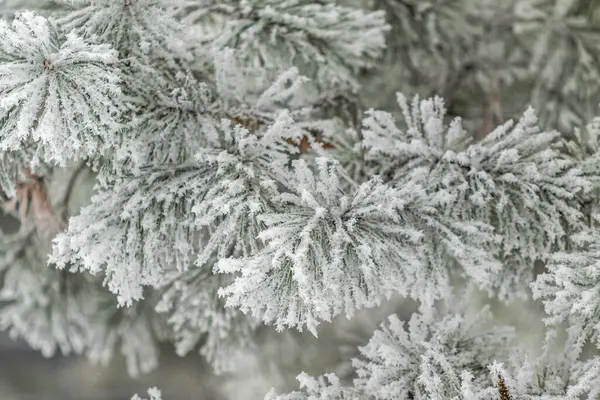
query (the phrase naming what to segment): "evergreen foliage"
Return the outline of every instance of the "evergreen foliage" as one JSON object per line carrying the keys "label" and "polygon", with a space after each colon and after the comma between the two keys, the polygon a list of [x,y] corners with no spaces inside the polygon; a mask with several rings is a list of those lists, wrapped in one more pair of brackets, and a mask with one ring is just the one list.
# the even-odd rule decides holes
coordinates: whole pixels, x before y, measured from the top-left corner
{"label": "evergreen foliage", "polygon": [[[197,350],[218,374],[234,370],[239,352],[255,350],[261,330],[309,331],[316,337],[325,323],[348,318],[400,295],[417,302],[418,310],[404,323],[393,313],[351,359],[352,377],[325,371],[322,376],[298,375],[301,391],[265,394],[268,400],[331,399],[590,399],[600,397],[600,160],[597,141],[600,128],[600,4],[591,0],[316,0],[0,0],[0,185],[6,217],[18,221],[18,231],[0,235],[0,328],[47,356],[76,353],[105,366],[119,349],[132,377],[157,369],[162,343],[172,344],[180,357]],[[527,299],[542,302],[547,333],[540,354],[524,349],[515,330],[502,326],[488,305],[473,316],[471,300],[483,292],[489,304]],[[162,394],[155,388],[147,390],[151,400],[160,400]]]}

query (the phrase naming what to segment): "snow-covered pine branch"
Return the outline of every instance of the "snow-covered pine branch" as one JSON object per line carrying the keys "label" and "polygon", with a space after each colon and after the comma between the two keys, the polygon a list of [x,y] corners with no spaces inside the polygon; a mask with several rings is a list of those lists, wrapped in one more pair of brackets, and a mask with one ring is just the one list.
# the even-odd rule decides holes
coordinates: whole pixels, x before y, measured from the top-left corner
{"label": "snow-covered pine branch", "polygon": [[[112,168],[104,169],[101,185],[91,204],[70,220],[69,229],[56,239],[52,259],[58,267],[100,275],[109,289],[116,294],[120,304],[134,308],[117,311],[125,316],[122,326],[102,328],[111,318],[98,317],[90,358],[105,364],[112,355],[112,348],[121,340],[130,373],[146,372],[156,367],[157,359],[154,332],[161,333],[152,326],[160,317],[152,315],[153,305],[140,306],[134,302],[148,303],[154,287],[164,293],[156,311],[164,313],[180,354],[186,353],[202,341],[200,352],[211,362],[217,372],[228,369],[235,350],[250,345],[250,335],[258,323],[233,309],[223,309],[223,301],[216,296],[218,288],[231,280],[225,276],[212,276],[211,257],[246,256],[257,251],[259,244],[256,237],[262,228],[255,215],[271,209],[273,200],[278,194],[274,178],[284,175],[290,156],[298,152],[297,144],[310,127],[324,127],[313,120],[308,123],[294,121],[290,116],[306,117],[302,107],[295,111],[276,111],[294,95],[303,79],[293,69],[282,75],[273,85],[255,98],[256,109],[240,106],[239,101],[213,100],[208,89],[188,76],[175,77],[191,86],[158,92],[154,110],[168,113],[169,119],[138,119],[127,129],[140,135],[128,136],[120,150],[126,150],[113,160]],[[148,338],[138,347],[128,345],[134,353],[128,354],[124,335],[141,328],[136,337]],[[183,142],[175,143],[162,130],[181,137]],[[242,87],[238,87],[246,100],[253,97]],[[109,244],[103,240],[107,233],[112,239]],[[189,135],[181,135],[182,130],[189,129]],[[202,126],[201,135],[193,127]],[[231,76],[224,74],[217,82]]]}
{"label": "snow-covered pine branch", "polygon": [[2,285],[0,292],[0,329],[8,331],[12,338],[25,340],[32,348],[38,350],[48,358],[59,353],[63,355],[78,354],[85,355],[92,363],[105,365],[112,360],[117,347],[126,359],[128,371],[133,377],[158,367],[158,343],[165,340],[167,333],[166,317],[154,312],[155,301],[152,296],[130,308],[119,308],[113,294],[100,286],[101,280],[88,274],[73,273],[63,270],[57,270],[53,264],[47,265],[46,246],[42,245],[35,231],[31,230],[26,233],[4,237],[0,249],[0,281]]}
{"label": "snow-covered pine branch", "polygon": [[505,265],[504,280],[496,283],[502,296],[514,296],[523,292],[514,287],[521,275],[530,276],[534,260],[544,260],[551,252],[565,247],[568,242],[568,235],[586,229],[579,197],[592,189],[592,182],[582,175],[577,162],[563,155],[554,147],[559,141],[560,135],[557,131],[541,132],[537,126],[537,119],[532,109],[527,110],[518,123],[510,121],[498,127],[479,142],[471,143],[471,137],[463,128],[459,117],[446,125],[445,119],[446,112],[443,101],[439,98],[420,100],[415,97],[410,107],[403,96],[399,94],[398,101],[403,112],[405,129],[398,128],[391,114],[380,111],[370,111],[364,122],[363,141],[372,162],[380,166],[377,171],[387,177],[392,185],[401,187],[407,183],[420,183],[430,195],[442,214],[460,221],[469,219],[490,225],[501,238],[500,251]]}
{"label": "snow-covered pine branch", "polygon": [[345,386],[341,385],[340,380],[335,374],[329,373],[321,377],[315,378],[305,373],[301,373],[297,378],[303,392],[293,392],[285,394],[277,394],[273,388],[265,397],[264,400],[365,400],[369,399],[368,394],[361,390],[351,386]]}
{"label": "snow-covered pine branch", "polygon": [[120,304],[129,305],[143,297],[142,286],[160,287],[164,271],[185,271],[197,261],[201,266],[214,252],[222,258],[236,252],[246,255],[257,246],[255,237],[260,230],[253,214],[266,211],[277,193],[273,178],[288,161],[288,152],[298,151],[284,140],[297,138],[302,132],[285,113],[259,138],[246,129],[227,120],[204,126],[204,134],[209,147],[198,151],[196,160],[180,165],[147,166],[139,171],[114,178],[114,182],[94,196],[91,204],[70,220],[68,231],[56,238],[52,260],[61,268],[70,264],[73,271],[86,270],[92,273],[105,272],[108,288],[118,296]]}
{"label": "snow-covered pine branch", "polygon": [[51,163],[63,166],[70,160],[97,156],[114,143],[119,128],[118,119],[121,111],[120,98],[120,80],[116,52],[105,44],[91,44],[72,33],[64,34],[51,22],[31,12],[20,13],[10,26],[6,21],[0,21],[0,145],[3,152],[32,152],[29,164]]}
{"label": "snow-covered pine branch", "polygon": [[456,67],[462,58],[465,49],[481,36],[484,23],[487,19],[476,20],[475,10],[481,12],[480,8],[475,9],[473,4],[480,5],[470,0],[435,1],[405,0],[401,1],[391,0],[379,0],[374,4],[377,9],[385,10],[387,18],[392,28],[391,34],[387,38],[387,50],[393,61],[401,65],[401,72],[405,81],[404,85],[413,80],[424,84],[414,89],[421,91],[428,89],[427,84],[436,83],[442,76],[436,76],[440,65],[449,68]]}
{"label": "snow-covered pine branch", "polygon": [[407,323],[400,321],[396,315],[392,315],[373,334],[367,345],[359,348],[360,355],[351,360],[357,374],[351,385],[342,385],[336,374],[330,374],[318,379],[302,374],[297,377],[305,391],[276,396],[273,390],[266,396],[265,400],[370,399],[382,400],[403,399],[468,399],[465,395],[472,394],[471,399],[480,399],[491,383],[487,367],[514,341],[514,331],[510,328],[497,326],[486,332],[478,331],[479,323],[492,320],[488,308],[469,318],[462,314],[445,314],[430,310],[424,313],[415,313]]}
{"label": "snow-covered pine branch", "polygon": [[[118,351],[124,356],[128,372],[134,376],[157,369],[162,342],[174,343],[179,356],[198,350],[218,373],[237,366],[236,361],[262,346],[263,321],[279,329],[306,328],[325,337],[333,331],[318,324],[376,306],[397,294],[415,299],[419,310],[406,325],[393,316],[381,325],[352,361],[355,381],[346,383],[341,375],[299,376],[303,391],[280,395],[270,392],[267,399],[568,400],[598,397],[600,358],[583,347],[599,348],[599,237],[596,231],[600,174],[597,139],[599,120],[571,133],[571,129],[595,113],[599,97],[598,3],[586,0],[378,0],[374,1],[246,0],[0,0],[0,13],[13,21],[0,23],[0,194],[21,224],[17,234],[0,236],[0,327],[49,357],[59,352],[85,355],[90,361],[106,366]],[[463,283],[503,299],[525,294],[539,260],[548,264],[533,286],[534,297],[544,302],[549,332],[561,323],[568,323],[566,346],[551,356],[549,339],[543,356],[527,358],[509,333],[480,315],[471,320],[464,309],[435,313],[456,295],[471,304],[478,296],[461,291]],[[67,185],[69,193],[86,192],[53,174],[76,160],[83,160],[100,174],[86,176],[86,184],[96,183],[96,193],[56,239],[51,257],[37,235],[36,202],[19,177],[52,176],[47,185]],[[408,102],[399,95],[400,112],[388,97],[400,90],[443,97]],[[281,340],[279,352],[294,358],[292,342]],[[303,334],[292,329],[285,338],[294,341]],[[326,370],[316,363],[309,368],[317,375]],[[152,388],[147,395],[158,400],[161,392]],[[13,13],[27,5],[37,12]],[[300,349],[314,337],[294,342]]]}
{"label": "snow-covered pine branch", "polygon": [[189,52],[191,47],[186,40],[189,31],[185,26],[171,16],[169,11],[175,5],[173,1],[165,0],[125,0],[121,1],[109,0],[79,0],[69,1],[61,0],[70,5],[57,18],[58,25],[64,30],[81,36],[89,40],[110,45],[119,52],[119,58],[123,61],[132,59],[138,61],[150,59],[162,59],[171,67],[190,58]]}
{"label": "snow-covered pine branch", "polygon": [[194,263],[200,236],[196,229],[191,209],[207,189],[206,178],[210,173],[208,166],[194,164],[148,167],[137,175],[126,175],[115,179],[114,183],[92,197],[92,203],[82,209],[78,215],[71,218],[67,232],[58,235],[54,243],[54,249],[51,259],[59,268],[67,268],[72,271],[85,271],[95,274],[102,273],[109,290],[117,295],[120,305],[131,305],[134,301],[143,299],[143,286],[159,287],[164,273],[170,270],[185,271]]}
{"label": "snow-covered pine branch", "polygon": [[[213,91],[204,83],[197,80],[191,72],[158,71],[151,66],[137,64],[130,67],[125,77],[125,94],[129,108],[123,130],[120,145],[109,160],[113,164],[111,168],[104,168],[111,174],[136,169],[150,165],[180,164],[192,160],[196,151],[207,144],[204,135],[199,134],[199,127],[212,123],[222,110],[216,100]],[[153,85],[147,85],[150,80]]]}
{"label": "snow-covered pine branch", "polygon": [[286,175],[290,154],[297,152],[297,148],[286,141],[301,138],[302,132],[287,114],[284,113],[259,137],[239,125],[231,126],[229,122],[224,120],[220,136],[218,131],[213,132],[215,147],[204,149],[197,153],[197,159],[214,171],[209,180],[205,195],[191,210],[196,216],[196,225],[209,228],[210,236],[195,264],[202,265],[214,254],[221,259],[233,255],[248,256],[257,252],[260,246],[258,238],[263,226],[257,219],[257,215],[271,211],[278,195],[277,180]]}
{"label": "snow-covered pine branch", "polygon": [[502,354],[502,350],[507,347],[514,338],[512,329],[495,327],[488,332],[477,332],[478,327],[485,320],[490,321],[492,316],[488,309],[484,309],[479,313],[469,318],[461,314],[438,315],[434,311],[413,315],[407,325],[394,316],[375,332],[368,344],[360,349],[362,357],[352,361],[358,376],[354,385],[363,386],[368,393],[373,393],[380,399],[411,398],[451,398],[458,395],[461,390],[463,371],[467,371],[476,377],[474,383],[481,384],[486,374],[486,366]]}
{"label": "snow-covered pine branch", "polygon": [[431,312],[414,314],[408,322],[403,324],[394,314],[376,330],[366,346],[359,347],[360,354],[352,359],[356,377],[350,382],[343,382],[333,373],[314,378],[302,372],[297,378],[303,390],[279,395],[273,389],[265,396],[265,400],[322,400],[326,399],[385,400],[399,399],[430,400],[497,400],[516,399],[545,400],[593,398],[600,393],[600,385],[596,379],[600,366],[600,357],[594,356],[587,359],[580,359],[577,351],[568,342],[560,351],[548,344],[555,343],[552,335],[547,336],[543,353],[538,356],[528,354],[518,347],[517,338],[512,328],[495,325],[481,329],[493,317],[485,307],[481,312],[468,317],[461,313],[446,313]]}
{"label": "snow-covered pine branch", "polygon": [[[205,20],[207,14],[220,15],[218,27],[211,29],[204,39],[209,50],[231,47],[236,49],[236,57],[246,65],[254,66],[261,65],[276,72],[295,65],[302,74],[311,78],[319,87],[331,89],[345,87],[354,89],[358,88],[355,73],[358,69],[372,67],[385,47],[385,34],[389,29],[382,11],[368,12],[359,9],[342,6],[333,2],[317,2],[305,0],[245,0],[240,2],[236,1],[227,1],[218,3],[199,1],[197,7],[205,12],[196,11],[198,16]],[[188,21],[191,25],[195,21]]]}
{"label": "snow-covered pine branch", "polygon": [[485,287],[492,279],[486,275],[494,271],[494,260],[489,251],[494,238],[485,225],[448,220],[435,209],[420,186],[408,183],[397,190],[385,185],[377,177],[344,191],[346,177],[337,162],[326,158],[318,158],[317,171],[313,172],[303,160],[294,161],[295,177],[283,182],[284,190],[273,212],[263,213],[257,217],[266,227],[257,237],[266,242],[266,247],[246,258],[220,260],[216,268],[222,272],[241,272],[232,285],[223,289],[222,294],[228,297],[228,304],[250,312],[268,322],[274,322],[278,329],[306,327],[314,333],[318,324],[342,313],[350,317],[359,309],[374,306],[395,293],[410,294],[429,304],[437,298],[440,291],[446,294],[450,283],[445,265],[440,269],[425,269],[423,259],[433,259],[440,263],[445,256],[462,261],[466,274]]}
{"label": "snow-covered pine branch", "polygon": [[405,271],[418,261],[414,246],[420,239],[420,234],[410,226],[402,223],[402,210],[411,206],[414,198],[418,198],[418,188],[412,187],[402,192],[388,188],[375,179],[360,186],[351,193],[342,192],[340,170],[336,163],[322,157],[314,174],[303,160],[294,161],[294,176],[280,183],[285,185],[284,192],[280,195],[273,211],[260,214],[257,220],[265,226],[258,236],[267,246],[246,258],[220,260],[216,267],[219,272],[241,272],[232,285],[223,289],[222,294],[228,297],[227,305],[238,307],[275,324],[279,330],[287,327],[308,328],[315,334],[318,323],[341,313],[352,315],[356,309],[375,305],[395,291],[401,290],[408,278]]}
{"label": "snow-covered pine branch", "polygon": [[[497,399],[502,392],[507,393],[511,399],[553,400],[557,399],[577,400],[584,398],[596,398],[600,392],[600,382],[594,378],[598,373],[600,366],[600,357],[594,354],[589,357],[581,357],[580,349],[577,349],[578,344],[569,340],[563,344],[557,341],[556,332],[549,330],[544,341],[542,353],[537,356],[526,353],[518,347],[509,349],[509,356],[502,362],[495,360],[488,367],[491,384],[482,391],[486,394],[483,399]],[[501,395],[499,400],[505,399]]]}
{"label": "snow-covered pine branch", "polygon": [[549,325],[554,326],[564,322],[568,323],[573,340],[579,343],[577,351],[581,352],[581,348],[588,340],[600,347],[600,296],[600,238],[595,229],[582,232],[572,238],[574,245],[570,252],[561,252],[553,254],[546,265],[547,271],[537,277],[536,281],[532,283],[533,297],[542,301],[547,315],[544,321]]}
{"label": "snow-covered pine branch", "polygon": [[[591,25],[585,9],[585,2],[574,0],[536,0],[527,2],[515,1],[513,33],[519,48],[525,49],[524,60],[528,75],[534,83],[530,91],[530,100],[544,122],[544,126],[568,131],[570,127],[584,124],[591,117],[595,115],[600,98],[598,87],[600,83],[600,32]],[[596,6],[590,3],[587,7],[591,8]]]}

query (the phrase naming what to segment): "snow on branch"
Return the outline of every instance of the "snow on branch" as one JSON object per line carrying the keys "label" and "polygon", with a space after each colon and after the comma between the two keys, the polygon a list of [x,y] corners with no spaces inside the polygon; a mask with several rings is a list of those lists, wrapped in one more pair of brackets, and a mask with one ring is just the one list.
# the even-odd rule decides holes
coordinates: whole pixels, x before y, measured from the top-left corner
{"label": "snow on branch", "polygon": [[[510,121],[498,127],[481,141],[471,145],[471,138],[463,128],[459,117],[447,125],[445,120],[446,110],[440,97],[421,101],[416,97],[410,106],[400,94],[398,100],[402,110],[406,129],[398,128],[392,115],[381,111],[370,111],[364,121],[363,142],[372,161],[381,165],[379,170],[396,186],[400,187],[408,182],[421,184],[432,195],[432,200],[444,215],[461,220],[470,219],[493,226],[497,234],[501,236],[500,250],[505,264],[511,259],[512,269],[530,265],[536,260],[546,258],[549,253],[566,246],[569,234],[583,230],[585,226],[578,197],[592,189],[592,183],[582,175],[577,162],[560,153],[555,147],[559,138],[558,131],[540,132],[533,109],[528,109],[518,123]],[[503,285],[502,292],[505,296],[511,290]]]}
{"label": "snow on branch", "polygon": [[586,15],[585,8],[591,12],[596,5],[579,1],[548,0],[514,1],[514,22],[511,26],[514,37],[509,38],[525,50],[525,59],[528,77],[533,84],[532,88],[528,89],[531,103],[538,111],[544,125],[567,132],[571,131],[572,126],[582,124],[590,117],[590,110],[595,110],[600,100],[600,92],[596,89],[600,84],[600,33]]}
{"label": "snow on branch", "polygon": [[184,271],[193,264],[199,240],[191,212],[195,199],[200,198],[207,189],[204,177],[211,171],[197,165],[170,166],[148,168],[135,176],[122,176],[111,185],[93,196],[91,204],[83,208],[78,216],[71,217],[67,231],[57,235],[51,260],[60,268],[68,268],[73,271],[87,271],[93,274],[103,273],[109,290],[118,295],[119,305],[130,305],[135,301],[143,298],[143,286],[159,286],[163,273],[168,269]]}
{"label": "snow on branch", "polygon": [[[126,91],[133,93],[128,102],[130,112],[127,116],[128,122],[124,127],[121,146],[111,161],[116,170],[136,169],[143,166],[168,163],[177,164],[192,161],[198,152],[221,144],[214,141],[214,126],[220,126],[223,119],[229,119],[233,125],[241,125],[253,136],[262,137],[271,127],[283,123],[278,121],[285,114],[293,119],[286,140],[291,143],[300,143],[304,137],[331,129],[332,120],[315,119],[312,107],[312,99],[307,95],[306,78],[300,75],[296,68],[290,68],[273,79],[267,77],[262,69],[254,69],[251,77],[247,76],[234,58],[232,49],[226,49],[214,55],[215,73],[215,84],[202,82],[191,72],[156,71],[148,66],[140,65],[131,68],[126,80]],[[289,145],[286,151],[296,152]]]}
{"label": "snow on branch", "polygon": [[460,399],[469,400],[492,398],[488,368],[498,354],[506,353],[505,349],[514,339],[513,328],[497,327],[481,332],[475,322],[491,321],[491,314],[486,307],[479,314],[469,317],[460,313],[448,314],[435,311],[414,314],[408,322],[402,322],[396,315],[392,315],[373,334],[367,345],[359,347],[360,355],[352,359],[352,364],[355,369],[356,377],[350,385],[342,385],[336,374],[327,374],[316,379],[304,373],[297,377],[304,391],[278,395],[273,390],[266,395],[265,400],[371,399],[380,400],[411,399]]}
{"label": "snow on branch", "polygon": [[306,390],[303,392],[294,392],[278,395],[273,388],[265,397],[264,400],[356,400],[367,400],[369,397],[365,392],[353,387],[346,387],[341,385],[340,380],[335,374],[330,373],[318,378],[315,378],[305,373],[302,373],[296,377],[300,384],[300,388]]}
{"label": "snow on branch", "polygon": [[121,59],[127,59],[132,58],[140,61],[148,58],[161,58],[172,65],[177,61],[185,60],[189,58],[189,32],[186,27],[172,17],[168,11],[174,5],[172,1],[166,0],[125,0],[121,1],[109,0],[78,0],[73,2],[75,8],[56,20],[59,26],[66,31],[70,31],[88,39],[112,45],[118,52]]}
{"label": "snow on branch", "polygon": [[152,67],[138,64],[129,68],[125,81],[125,95],[131,95],[128,102],[129,110],[120,146],[115,153],[112,159],[115,169],[134,169],[149,165],[174,164],[184,163],[191,160],[198,149],[206,145],[205,137],[201,132],[202,126],[213,124],[218,112],[223,110],[215,103],[215,95],[205,83],[200,82],[189,72],[177,72],[157,70]]}
{"label": "snow on branch", "polygon": [[60,269],[70,264],[72,270],[85,270],[95,274],[103,271],[109,290],[118,295],[121,306],[143,298],[143,286],[159,287],[164,273],[171,271],[185,271],[196,262],[201,266],[213,253],[223,258],[237,252],[244,256],[257,248],[256,237],[260,229],[254,214],[267,210],[277,193],[273,181],[277,173],[283,173],[290,153],[298,150],[284,139],[298,137],[301,133],[287,113],[283,113],[259,138],[241,126],[224,119],[219,123],[203,125],[203,133],[207,147],[197,151],[196,160],[180,165],[167,164],[142,168],[136,172],[117,176],[92,199],[92,204],[82,209],[79,215],[70,219],[68,231],[56,237],[52,259]]}
{"label": "snow on branch", "polygon": [[419,263],[415,245],[421,238],[421,234],[403,221],[402,214],[418,196],[418,187],[411,186],[401,190],[390,189],[375,178],[359,187],[352,193],[343,193],[339,165],[321,157],[317,172],[312,172],[303,160],[293,161],[295,177],[283,182],[286,191],[280,195],[276,211],[260,214],[257,219],[266,227],[257,237],[266,243],[266,247],[250,257],[223,259],[217,263],[216,270],[220,272],[241,272],[232,285],[222,289],[221,294],[227,297],[227,304],[261,317],[265,322],[274,322],[278,329],[293,327],[301,329],[305,326],[315,334],[318,323],[341,313],[350,316],[358,309],[375,305],[395,292],[403,290],[409,278],[405,271],[415,269],[411,265]]}
{"label": "snow on branch", "polygon": [[585,231],[573,237],[573,242],[577,245],[568,252],[561,252],[553,254],[546,266],[547,272],[540,275],[532,285],[533,297],[542,301],[547,315],[545,322],[549,325],[555,325],[565,322],[569,323],[571,333],[582,346],[588,339],[600,346],[600,326],[598,320],[600,313],[600,238],[596,231]]}
{"label": "snow on branch", "polygon": [[284,68],[296,65],[302,73],[315,80],[317,84],[331,88],[357,84],[353,73],[359,69],[373,66],[375,61],[385,47],[385,33],[390,29],[385,20],[385,15],[382,11],[366,12],[360,9],[345,7],[337,4],[300,0],[247,0],[240,2],[227,3],[208,9],[225,17],[217,33],[212,33],[207,39],[214,48],[235,47],[237,56],[248,65],[264,65],[268,68]]}
{"label": "snow on branch", "polygon": [[96,156],[113,143],[119,127],[118,120],[120,113],[120,81],[116,53],[110,46],[90,44],[71,33],[65,36],[52,24],[42,17],[28,11],[18,15],[10,27],[6,21],[0,21],[0,147],[1,151],[26,152],[34,149],[30,163],[38,164],[43,162],[64,165],[70,160]]}
{"label": "snow on branch", "polygon": [[274,207],[274,200],[279,194],[275,180],[287,174],[290,155],[298,152],[297,148],[287,141],[301,138],[302,131],[286,112],[280,114],[272,125],[268,126],[260,137],[240,125],[233,125],[229,120],[223,120],[220,127],[206,136],[211,146],[197,152],[196,159],[212,172],[206,183],[207,189],[203,198],[198,200],[191,211],[196,215],[195,223],[200,227],[205,227],[211,232],[196,261],[198,265],[204,264],[213,254],[223,258],[234,255],[249,256],[258,251],[260,244],[257,238],[264,225],[256,218],[259,214],[272,211]]}
{"label": "snow on branch", "polygon": [[[556,346],[555,338],[551,334],[546,336],[543,353],[538,356],[526,355],[523,349],[515,348],[507,350],[511,353],[506,361],[500,362],[495,360],[488,367],[491,384],[484,389],[485,398],[508,399],[564,399],[575,400],[583,398],[595,398],[600,392],[600,383],[597,379],[597,375],[600,370],[600,356],[595,356],[579,358],[579,351],[570,344]],[[547,347],[549,343],[554,343],[553,350]]]}
{"label": "snow on branch", "polygon": [[482,372],[505,347],[509,345],[514,335],[511,328],[495,328],[482,334],[476,331],[475,322],[480,323],[484,320],[490,321],[491,315],[488,309],[484,309],[478,314],[469,318],[461,314],[438,315],[435,311],[414,314],[408,323],[403,323],[394,315],[375,332],[367,345],[360,348],[362,357],[352,360],[358,376],[354,385],[363,386],[368,393],[374,393],[378,399],[417,398],[451,398],[461,392],[461,374],[465,369],[476,377],[475,384],[482,384]]}

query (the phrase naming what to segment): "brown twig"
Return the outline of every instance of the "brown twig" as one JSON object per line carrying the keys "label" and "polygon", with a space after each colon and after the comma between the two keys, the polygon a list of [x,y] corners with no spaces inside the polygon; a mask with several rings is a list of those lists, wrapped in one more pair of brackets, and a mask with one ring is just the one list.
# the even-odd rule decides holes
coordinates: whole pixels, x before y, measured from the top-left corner
{"label": "brown twig", "polygon": [[68,183],[67,188],[62,200],[59,204],[63,209],[62,215],[58,215],[50,199],[44,177],[38,175],[34,173],[28,168],[23,169],[26,180],[17,181],[14,198],[7,201],[4,205],[5,212],[16,212],[21,225],[20,230],[22,234],[27,228],[32,221],[36,230],[44,237],[49,240],[53,238],[55,234],[64,229],[68,214],[68,208],[70,199],[74,190],[75,184],[77,179],[86,166],[85,162],[80,164],[71,177]]}
{"label": "brown twig", "polygon": [[500,396],[500,400],[511,400],[511,397],[505,381],[503,377],[500,375],[498,375],[498,383],[497,381],[498,387],[498,391]]}
{"label": "brown twig", "polygon": [[35,174],[27,167],[23,171],[28,180],[17,182],[15,192],[15,198],[4,204],[5,211],[10,212],[16,212],[21,224],[19,231],[22,234],[27,231],[32,223],[36,230],[46,239],[51,240],[57,232],[61,231],[63,225],[62,220],[56,214],[55,210],[49,197],[47,188],[43,177]]}

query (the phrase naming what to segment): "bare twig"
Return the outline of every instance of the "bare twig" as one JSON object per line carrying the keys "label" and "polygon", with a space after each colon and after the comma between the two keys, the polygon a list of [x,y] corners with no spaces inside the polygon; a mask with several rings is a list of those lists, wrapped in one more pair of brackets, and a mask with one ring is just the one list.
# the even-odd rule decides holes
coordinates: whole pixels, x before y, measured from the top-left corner
{"label": "bare twig", "polygon": [[503,377],[500,375],[498,375],[498,383],[497,381],[498,387],[498,391],[500,396],[500,400],[511,400],[511,397],[505,381]]}
{"label": "bare twig", "polygon": [[50,241],[63,227],[63,222],[56,213],[48,194],[47,187],[44,178],[35,174],[26,167],[23,171],[28,180],[17,182],[15,191],[16,197],[3,205],[6,212],[16,212],[21,224],[19,230],[21,236],[30,229],[31,222],[41,236]]}

